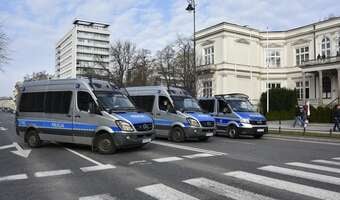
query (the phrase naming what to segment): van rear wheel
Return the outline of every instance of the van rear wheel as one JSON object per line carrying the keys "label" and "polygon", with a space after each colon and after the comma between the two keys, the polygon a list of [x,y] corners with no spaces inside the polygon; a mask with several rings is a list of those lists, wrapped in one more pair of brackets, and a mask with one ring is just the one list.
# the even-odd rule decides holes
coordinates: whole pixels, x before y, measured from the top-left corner
{"label": "van rear wheel", "polygon": [[40,147],[42,142],[40,139],[39,135],[38,134],[35,130],[31,130],[27,132],[26,137],[26,141],[29,146],[29,147],[34,148]]}
{"label": "van rear wheel", "polygon": [[99,153],[104,154],[111,154],[115,153],[117,149],[113,141],[112,137],[109,137],[111,136],[107,134],[103,134],[98,136],[97,136],[95,140],[95,146],[97,149]]}
{"label": "van rear wheel", "polygon": [[227,133],[229,137],[234,139],[239,137],[238,130],[236,126],[231,126],[227,128]]}
{"label": "van rear wheel", "polygon": [[175,142],[183,142],[185,139],[184,132],[182,128],[178,127],[174,127],[171,132],[171,140]]}

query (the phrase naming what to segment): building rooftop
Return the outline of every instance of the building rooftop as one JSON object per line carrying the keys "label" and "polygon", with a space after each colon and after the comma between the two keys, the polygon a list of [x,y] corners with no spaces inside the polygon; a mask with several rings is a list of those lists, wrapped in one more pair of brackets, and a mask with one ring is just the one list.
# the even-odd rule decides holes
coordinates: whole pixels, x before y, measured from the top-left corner
{"label": "building rooftop", "polygon": [[[246,25],[241,25],[233,23],[226,22],[223,22],[216,24],[206,28],[200,30],[195,33],[201,33],[210,29],[212,29],[221,26],[225,25],[237,27],[250,30],[259,32],[260,33],[267,32],[254,28],[252,28]],[[340,17],[331,17],[327,19],[302,26],[289,29],[285,30],[283,30],[269,31],[269,33],[283,32],[287,32],[295,30],[304,28],[310,26],[317,25],[331,21],[340,20]]]}
{"label": "building rooftop", "polygon": [[105,28],[109,27],[110,25],[106,23],[91,21],[83,20],[79,19],[75,19],[73,23],[74,24],[82,25],[91,26],[97,26]]}

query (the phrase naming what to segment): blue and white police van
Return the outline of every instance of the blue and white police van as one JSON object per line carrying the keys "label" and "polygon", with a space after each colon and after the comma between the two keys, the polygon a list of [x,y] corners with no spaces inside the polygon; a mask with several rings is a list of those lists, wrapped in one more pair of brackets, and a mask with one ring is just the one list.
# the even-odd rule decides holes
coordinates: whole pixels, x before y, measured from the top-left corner
{"label": "blue and white police van", "polygon": [[120,148],[142,146],[151,142],[155,134],[153,120],[148,114],[139,112],[127,96],[122,93],[120,89],[105,81],[86,79],[63,79],[55,80],[33,81],[25,82],[20,86],[20,90],[17,100],[16,127],[16,131],[19,136],[22,136],[29,146],[33,147],[37,147],[41,145],[43,141],[50,141],[91,145],[95,149],[104,154],[113,153]]}
{"label": "blue and white police van", "polygon": [[159,86],[142,86],[140,87],[128,87],[127,90],[137,107],[143,111],[150,113],[153,117],[155,122],[156,136],[162,138],[167,138],[170,140],[177,142],[181,142],[187,139],[198,139],[204,142],[214,135],[215,129],[215,122],[214,118],[207,114],[203,113],[196,99],[191,96],[188,92],[180,88]]}
{"label": "blue and white police van", "polygon": [[268,133],[267,121],[265,117],[256,111],[255,107],[250,103],[248,95],[243,94],[235,93],[233,94],[220,95],[216,95],[213,97],[203,98],[199,98],[199,103],[202,109],[206,112],[211,114],[215,119],[217,129],[216,134],[226,135],[232,138],[236,138],[242,135],[251,135],[257,138],[261,138],[264,134]]}

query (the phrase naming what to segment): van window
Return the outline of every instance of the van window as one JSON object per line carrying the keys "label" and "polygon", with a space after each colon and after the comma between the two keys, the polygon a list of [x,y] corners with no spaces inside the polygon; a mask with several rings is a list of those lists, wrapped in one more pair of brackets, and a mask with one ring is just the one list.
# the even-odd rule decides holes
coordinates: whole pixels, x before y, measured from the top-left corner
{"label": "van window", "polygon": [[167,97],[163,96],[159,96],[159,102],[158,100],[159,108],[160,110],[168,112],[172,112],[175,113],[175,111],[172,105],[171,104],[170,100]]}
{"label": "van window", "polygon": [[87,92],[80,91],[77,93],[77,97],[78,109],[81,111],[86,111],[86,113],[89,109],[89,104],[90,102],[94,102],[94,101],[91,95]]}
{"label": "van window", "polygon": [[221,113],[225,113],[223,112],[229,113],[232,111],[230,110],[228,104],[223,100],[218,100],[219,105],[218,109],[220,114]]}
{"label": "van window", "polygon": [[152,112],[155,98],[156,97],[151,95],[149,96],[133,96],[132,98],[137,107],[142,110],[146,112],[150,112],[150,113]]}
{"label": "van window", "polygon": [[215,100],[199,100],[199,104],[203,110],[210,113],[214,113],[214,106]]}
{"label": "van window", "polygon": [[21,95],[20,104],[19,108],[20,112],[43,112],[44,104],[44,94],[46,93],[41,92],[37,92],[35,93],[24,93]]}
{"label": "van window", "polygon": [[45,98],[45,112],[48,113],[66,114],[69,113],[70,105],[72,96],[72,92],[70,91],[59,91],[57,92],[47,92]]}

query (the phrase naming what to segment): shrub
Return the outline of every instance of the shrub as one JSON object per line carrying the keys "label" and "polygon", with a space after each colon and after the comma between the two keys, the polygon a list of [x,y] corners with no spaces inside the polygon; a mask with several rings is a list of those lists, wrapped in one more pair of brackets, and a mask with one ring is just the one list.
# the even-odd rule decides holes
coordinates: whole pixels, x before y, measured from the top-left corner
{"label": "shrub", "polygon": [[[269,94],[269,98],[270,102],[269,107],[270,105],[270,112],[274,113],[269,115],[276,115],[275,112],[282,112],[281,116],[287,116],[287,117],[292,115],[294,118],[295,107],[297,104],[297,94],[295,90],[288,89],[284,88],[273,88],[275,89],[270,89]],[[263,92],[261,96],[260,101],[260,106],[262,113],[266,115],[267,99],[267,92]]]}
{"label": "shrub", "polygon": [[331,123],[332,121],[332,109],[327,107],[323,107],[319,106],[318,108],[314,108],[312,105],[310,109],[311,112],[310,121],[316,123]]}

